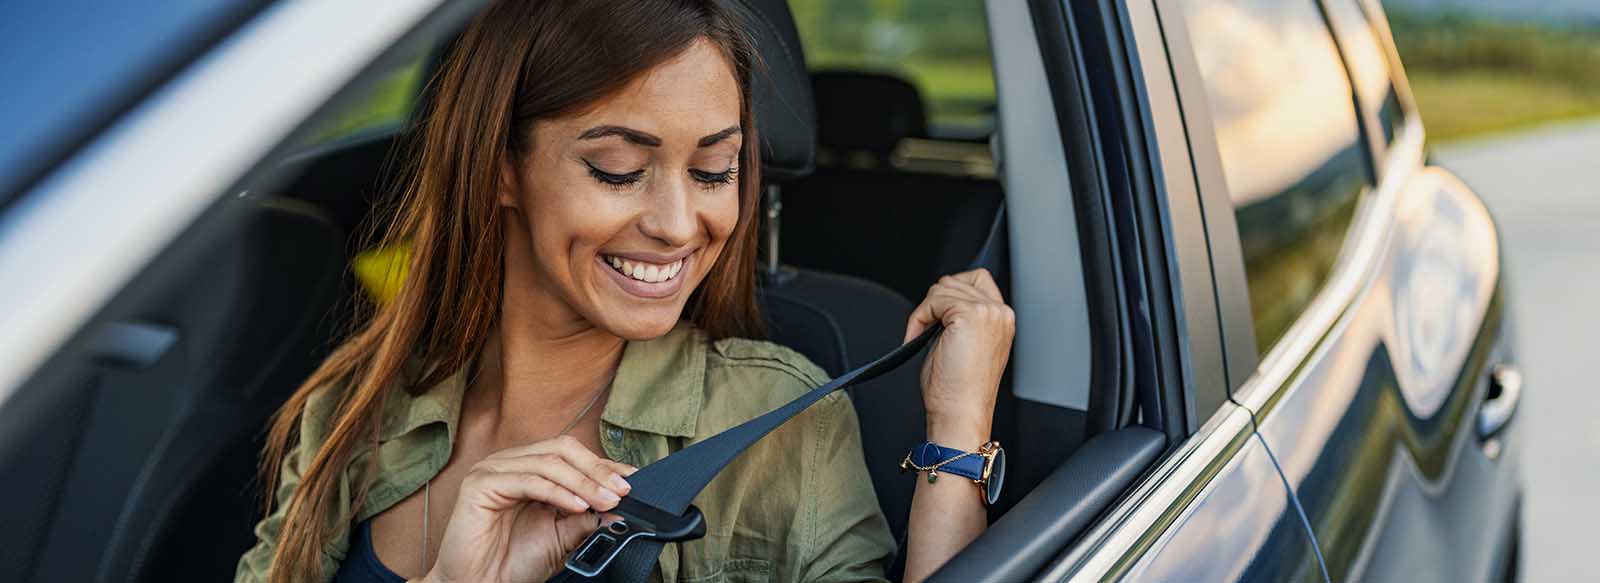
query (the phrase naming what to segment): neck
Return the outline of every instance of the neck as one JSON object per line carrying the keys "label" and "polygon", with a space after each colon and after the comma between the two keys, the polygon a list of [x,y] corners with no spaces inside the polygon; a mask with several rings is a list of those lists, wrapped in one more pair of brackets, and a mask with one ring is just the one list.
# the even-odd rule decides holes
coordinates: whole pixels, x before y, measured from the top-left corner
{"label": "neck", "polygon": [[520,442],[552,438],[575,419],[597,394],[608,387],[620,362],[625,340],[593,325],[552,294],[535,267],[537,262],[531,251],[533,242],[520,214],[506,209],[504,270],[499,318],[480,356],[478,373],[468,393],[463,412],[485,422],[498,439]]}
{"label": "neck", "polygon": [[530,311],[513,308],[518,302],[508,302],[501,310],[501,320],[487,342],[479,362],[479,369],[470,391],[467,405],[482,420],[489,421],[493,434],[514,442],[547,439],[553,437],[576,418],[611,382],[620,363],[625,340],[586,323],[563,326],[539,320]]}

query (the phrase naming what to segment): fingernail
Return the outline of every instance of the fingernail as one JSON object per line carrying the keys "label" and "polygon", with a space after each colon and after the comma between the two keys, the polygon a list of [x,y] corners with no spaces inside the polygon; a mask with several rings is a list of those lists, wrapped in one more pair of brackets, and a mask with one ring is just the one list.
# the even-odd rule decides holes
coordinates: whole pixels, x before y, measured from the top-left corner
{"label": "fingernail", "polygon": [[573,495],[571,499],[575,506],[583,510],[587,510],[590,508],[589,504],[585,500],[580,497]]}
{"label": "fingernail", "polygon": [[626,474],[624,475],[630,476],[636,472],[637,472],[639,468],[629,465],[623,464],[626,469]]}
{"label": "fingernail", "polygon": [[615,493],[609,490],[603,489],[600,492],[600,498],[606,502],[614,504],[620,501],[620,497]]}
{"label": "fingernail", "polygon": [[631,490],[631,485],[619,475],[613,473],[608,480],[611,489],[620,493],[625,493]]}

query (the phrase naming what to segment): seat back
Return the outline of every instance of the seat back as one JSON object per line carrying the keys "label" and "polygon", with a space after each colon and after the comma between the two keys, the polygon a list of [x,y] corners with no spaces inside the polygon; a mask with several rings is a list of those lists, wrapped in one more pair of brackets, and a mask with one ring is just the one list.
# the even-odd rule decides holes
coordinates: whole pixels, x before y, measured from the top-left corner
{"label": "seat back", "polygon": [[[878,284],[859,278],[810,270],[786,269],[777,282],[768,281],[759,294],[771,340],[799,351],[833,377],[861,366],[901,345],[906,324],[914,306],[902,296]],[[848,388],[861,428],[863,453],[879,504],[897,541],[903,539],[915,482],[898,472],[898,463],[912,445],[925,439],[924,412],[918,376],[924,356],[918,355],[901,367],[874,380]]]}
{"label": "seat back", "polygon": [[[818,130],[815,111],[793,105],[815,103],[817,108],[843,108],[835,93],[812,100],[812,84],[786,4],[780,0],[746,0],[759,19],[756,47],[767,65],[768,77],[756,79],[757,89],[767,85],[774,90],[755,93],[754,104],[763,142],[763,175],[769,185],[779,188],[783,198],[779,258],[822,256],[830,267],[845,265],[853,258],[870,257],[852,274],[881,275],[878,261],[891,260],[892,249],[868,246],[857,236],[842,246],[790,245],[795,241],[812,243],[865,228],[896,210],[881,207],[873,195],[898,187],[892,183],[879,183],[879,192],[863,192],[847,206],[804,186],[810,179]],[[787,267],[764,275],[760,295],[772,340],[795,349],[833,375],[858,367],[900,345],[915,299],[920,299],[927,288],[895,290],[871,279],[826,270]],[[903,544],[915,481],[897,470],[900,461],[912,445],[927,438],[919,377],[923,356],[919,356],[893,372],[849,390],[861,427],[864,457],[874,491],[894,536]],[[920,120],[885,125],[896,129],[924,125]],[[988,231],[984,230],[971,248],[975,251]],[[878,147],[871,142],[853,144],[865,148]],[[892,578],[899,567],[898,563],[889,570]]]}

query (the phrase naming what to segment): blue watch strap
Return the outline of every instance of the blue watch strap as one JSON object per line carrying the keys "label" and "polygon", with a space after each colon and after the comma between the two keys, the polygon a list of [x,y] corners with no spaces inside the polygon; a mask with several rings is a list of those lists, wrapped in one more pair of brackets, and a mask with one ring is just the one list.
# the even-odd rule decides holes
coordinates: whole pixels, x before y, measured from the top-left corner
{"label": "blue watch strap", "polygon": [[[911,462],[917,466],[928,467],[969,452],[945,447],[929,442],[923,442],[914,447],[910,454]],[[937,471],[961,476],[974,480],[981,480],[985,463],[985,457],[974,453],[941,466]]]}

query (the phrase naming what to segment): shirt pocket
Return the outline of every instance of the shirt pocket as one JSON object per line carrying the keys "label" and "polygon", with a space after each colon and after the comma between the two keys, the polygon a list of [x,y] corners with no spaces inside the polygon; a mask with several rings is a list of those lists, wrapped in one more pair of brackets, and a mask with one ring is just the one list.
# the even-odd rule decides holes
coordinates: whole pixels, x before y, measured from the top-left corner
{"label": "shirt pocket", "polygon": [[680,579],[681,583],[744,583],[765,582],[773,580],[772,564],[769,560],[740,558],[724,561],[711,572],[707,574],[688,575]]}

